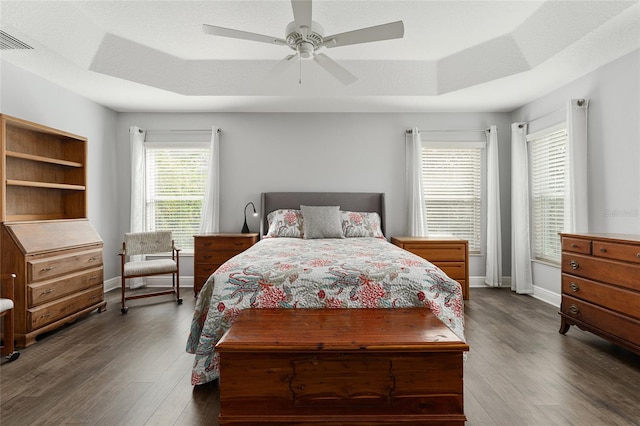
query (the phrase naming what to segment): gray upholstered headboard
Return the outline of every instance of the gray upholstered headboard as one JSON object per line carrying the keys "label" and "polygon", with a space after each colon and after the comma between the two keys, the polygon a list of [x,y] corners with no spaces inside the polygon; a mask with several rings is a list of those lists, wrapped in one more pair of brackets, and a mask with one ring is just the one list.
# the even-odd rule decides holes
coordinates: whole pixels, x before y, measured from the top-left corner
{"label": "gray upholstered headboard", "polygon": [[337,192],[266,192],[261,195],[260,220],[260,236],[265,235],[268,229],[267,214],[275,210],[282,209],[300,209],[300,205],[321,206],[339,206],[342,211],[366,212],[376,212],[380,215],[381,221],[381,230],[385,234],[385,204],[384,193]]}

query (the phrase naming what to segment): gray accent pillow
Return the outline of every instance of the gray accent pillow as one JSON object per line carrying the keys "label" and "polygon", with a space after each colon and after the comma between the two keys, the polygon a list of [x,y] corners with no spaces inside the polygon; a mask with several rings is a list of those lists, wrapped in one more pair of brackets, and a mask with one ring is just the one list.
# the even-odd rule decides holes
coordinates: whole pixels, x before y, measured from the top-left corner
{"label": "gray accent pillow", "polygon": [[300,205],[304,222],[304,239],[344,238],[341,222],[340,206],[308,206]]}

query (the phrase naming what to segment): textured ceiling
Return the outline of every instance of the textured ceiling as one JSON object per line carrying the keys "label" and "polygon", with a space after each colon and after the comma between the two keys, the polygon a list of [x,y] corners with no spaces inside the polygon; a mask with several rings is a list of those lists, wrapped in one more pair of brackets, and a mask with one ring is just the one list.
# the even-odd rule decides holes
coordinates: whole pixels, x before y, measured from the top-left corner
{"label": "textured ceiling", "polygon": [[204,35],[201,24],[205,23],[284,38],[285,26],[294,19],[290,1],[8,1],[0,2],[0,29],[35,48],[30,50],[14,49],[0,51],[3,59],[117,111],[509,111],[640,47],[640,5],[638,1],[496,1],[348,1],[313,1],[313,19],[323,26],[327,35],[399,20],[404,22],[405,36],[399,39],[322,50],[359,78],[354,84],[345,87],[311,60],[296,64],[277,76],[269,73],[278,62],[292,52],[289,47]]}

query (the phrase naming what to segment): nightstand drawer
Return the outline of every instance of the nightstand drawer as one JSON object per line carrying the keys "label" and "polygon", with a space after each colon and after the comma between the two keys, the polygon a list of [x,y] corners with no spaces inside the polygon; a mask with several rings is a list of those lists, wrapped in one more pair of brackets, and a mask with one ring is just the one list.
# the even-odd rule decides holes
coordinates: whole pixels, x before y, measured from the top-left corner
{"label": "nightstand drawer", "polygon": [[212,250],[207,250],[203,252],[198,252],[197,258],[193,260],[199,263],[221,264],[225,262],[229,259],[240,253],[242,251],[230,250],[220,250],[216,251]]}
{"label": "nightstand drawer", "polygon": [[465,280],[466,276],[466,266],[465,262],[431,262],[442,270],[451,278],[457,281],[461,280]]}
{"label": "nightstand drawer", "polygon": [[195,248],[200,254],[200,252],[204,253],[216,251],[225,250],[235,251],[237,253],[243,251],[252,246],[255,242],[253,239],[244,237],[225,237],[209,238],[197,237],[195,240]]}
{"label": "nightstand drawer", "polygon": [[466,258],[466,249],[465,245],[459,244],[437,244],[427,247],[417,244],[405,244],[403,248],[433,263],[440,261],[457,261],[464,262]]}

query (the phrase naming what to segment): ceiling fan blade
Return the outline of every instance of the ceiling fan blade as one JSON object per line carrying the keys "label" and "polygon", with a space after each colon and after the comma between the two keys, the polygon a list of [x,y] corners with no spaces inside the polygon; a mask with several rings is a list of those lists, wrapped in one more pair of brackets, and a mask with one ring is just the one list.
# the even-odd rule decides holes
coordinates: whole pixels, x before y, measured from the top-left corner
{"label": "ceiling fan blade", "polygon": [[318,54],[314,54],[313,60],[323,68],[332,75],[343,84],[347,85],[351,84],[357,80],[357,77],[356,77],[343,67],[326,55],[322,53]]}
{"label": "ceiling fan blade", "polygon": [[297,59],[299,55],[296,52],[295,54],[289,55],[284,58],[275,65],[268,73],[268,77],[276,77],[283,73],[285,70],[295,63],[295,59]]}
{"label": "ceiling fan blade", "polygon": [[238,30],[205,24],[203,24],[203,32],[206,34],[219,36],[231,38],[255,41],[271,44],[282,45],[286,45],[286,41],[282,39],[275,37],[254,33]]}
{"label": "ceiling fan blade", "polygon": [[402,21],[398,21],[390,23],[360,29],[325,37],[324,40],[323,45],[328,48],[377,41],[399,38],[404,37],[404,25]]}
{"label": "ceiling fan blade", "polygon": [[304,27],[311,29],[312,23],[312,0],[291,0],[294,18],[297,27],[300,29]]}

